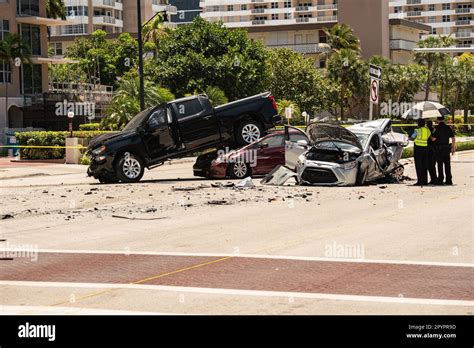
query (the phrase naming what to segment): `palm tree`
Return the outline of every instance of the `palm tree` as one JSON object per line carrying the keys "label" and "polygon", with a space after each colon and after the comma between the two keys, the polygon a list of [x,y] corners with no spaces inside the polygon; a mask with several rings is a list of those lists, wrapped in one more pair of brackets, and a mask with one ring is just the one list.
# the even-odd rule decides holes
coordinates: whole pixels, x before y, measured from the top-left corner
{"label": "palm tree", "polygon": [[[136,73],[129,73],[121,79],[117,92],[107,110],[107,116],[103,121],[103,126],[113,129],[120,129],[128,123],[128,121],[140,112],[139,91],[139,79]],[[145,80],[145,107],[147,108],[173,100],[174,96],[169,90],[156,85],[149,80]]]}
{"label": "palm tree", "polygon": [[66,9],[63,0],[47,0],[46,5],[46,13],[48,18],[59,18],[63,20],[67,19],[66,18]]}
{"label": "palm tree", "polygon": [[336,24],[330,29],[323,29],[327,37],[327,43],[326,47],[329,50],[325,53],[329,55],[339,51],[345,49],[354,50],[352,51],[360,52],[360,40],[355,34],[352,28],[345,24]]}
{"label": "palm tree", "polygon": [[[12,66],[19,60],[20,63],[27,63],[31,64],[30,51],[29,46],[24,43],[21,38],[20,34],[15,34],[7,33],[4,37],[4,39],[0,41],[0,62],[3,62],[9,65],[11,71]],[[7,118],[8,116],[8,88],[9,82],[5,80],[5,89],[6,103],[5,108]],[[12,76],[12,72],[10,72],[10,76]]]}
{"label": "palm tree", "polygon": [[145,24],[142,29],[144,42],[150,42],[154,44],[155,51],[158,49],[161,39],[165,37],[170,34],[171,28],[164,26],[164,19],[162,15],[158,14],[150,21]]}
{"label": "palm tree", "polygon": [[[418,63],[426,65],[428,70],[427,78],[425,86],[425,101],[428,100],[434,72],[442,62],[446,59],[447,55],[446,53],[426,52],[418,52],[414,54]],[[418,48],[440,48],[452,46],[454,44],[454,40],[451,36],[443,37],[439,36],[437,37],[431,36],[427,38],[418,42]]]}

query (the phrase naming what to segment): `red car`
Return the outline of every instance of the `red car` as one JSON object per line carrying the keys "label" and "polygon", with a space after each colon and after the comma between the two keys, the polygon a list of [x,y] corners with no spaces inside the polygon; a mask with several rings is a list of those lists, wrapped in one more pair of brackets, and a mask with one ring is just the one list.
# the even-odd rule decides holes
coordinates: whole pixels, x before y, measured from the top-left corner
{"label": "red car", "polygon": [[[202,165],[206,162],[206,155],[199,157],[194,166],[194,175],[215,178],[226,178],[228,177],[238,179],[253,176],[264,175],[270,172],[277,166],[285,164],[285,147],[284,130],[274,132],[261,138],[253,143],[236,150],[231,151],[227,153],[222,152],[217,154],[217,158],[212,161],[210,167]],[[307,140],[303,133],[294,130],[290,132],[290,137],[292,141]],[[216,156],[215,152],[208,156]]]}

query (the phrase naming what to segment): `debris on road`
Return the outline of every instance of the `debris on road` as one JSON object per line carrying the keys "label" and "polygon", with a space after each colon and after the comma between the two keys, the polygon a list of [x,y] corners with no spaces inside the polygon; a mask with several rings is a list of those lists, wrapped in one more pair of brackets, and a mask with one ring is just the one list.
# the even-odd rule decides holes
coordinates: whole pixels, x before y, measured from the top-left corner
{"label": "debris on road", "polygon": [[156,220],[165,219],[168,217],[162,217],[144,218],[140,217],[126,216],[116,215],[112,215],[113,218],[118,218],[130,220],[145,220],[143,221],[152,220]]}
{"label": "debris on road", "polygon": [[231,203],[226,200],[211,200],[207,202],[207,204],[212,205],[229,205],[233,203]]}
{"label": "debris on road", "polygon": [[296,178],[297,174],[284,166],[278,166],[268,174],[266,175],[264,179],[261,180],[261,184],[273,185],[278,186],[284,185],[291,177]]}
{"label": "debris on road", "polygon": [[4,214],[0,216],[2,217],[1,218],[2,220],[14,218],[14,215],[10,214]]}
{"label": "debris on road", "polygon": [[242,189],[248,189],[255,188],[255,185],[252,180],[251,177],[248,177],[244,179],[237,184],[236,183],[235,188]]}

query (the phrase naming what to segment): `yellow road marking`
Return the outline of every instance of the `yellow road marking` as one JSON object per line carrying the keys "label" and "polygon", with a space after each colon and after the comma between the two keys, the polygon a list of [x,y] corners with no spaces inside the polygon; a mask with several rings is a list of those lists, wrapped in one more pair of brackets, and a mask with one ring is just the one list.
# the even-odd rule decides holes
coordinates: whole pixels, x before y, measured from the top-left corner
{"label": "yellow road marking", "polygon": [[[227,256],[218,259],[206,262],[183,268],[173,271],[160,274],[133,282],[129,283],[131,285],[141,284],[151,280],[157,279],[168,276],[184,272],[189,270],[224,261],[235,257],[233,256]],[[49,305],[51,307],[58,306],[73,303],[89,298],[111,292],[116,291],[122,289],[106,289],[104,290],[95,292],[87,294],[78,298],[74,299],[74,302],[69,301],[64,301]]]}

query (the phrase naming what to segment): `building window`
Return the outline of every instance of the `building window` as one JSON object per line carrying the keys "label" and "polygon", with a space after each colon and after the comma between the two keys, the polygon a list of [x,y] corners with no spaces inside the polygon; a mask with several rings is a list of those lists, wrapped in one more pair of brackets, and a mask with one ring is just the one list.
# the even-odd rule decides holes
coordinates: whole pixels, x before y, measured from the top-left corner
{"label": "building window", "polygon": [[[11,72],[10,65],[9,63],[4,61],[0,61],[0,83],[10,83],[11,81]],[[0,40],[3,40],[6,34],[9,33],[9,21],[7,20],[0,20]]]}
{"label": "building window", "polygon": [[284,4],[284,8],[291,8],[291,1],[285,1]]}
{"label": "building window", "polygon": [[23,87],[23,94],[38,94],[42,93],[42,66],[39,64],[26,64],[22,65]]}
{"label": "building window", "polygon": [[21,36],[23,41],[30,49],[31,55],[41,55],[40,29],[40,27],[36,25],[25,24],[21,24],[20,27]]}
{"label": "building window", "polygon": [[227,11],[234,11],[234,6],[232,5],[228,5],[227,7]]}
{"label": "building window", "polygon": [[86,6],[67,6],[66,8],[66,12],[68,17],[83,16],[88,16],[88,7]]}
{"label": "building window", "polygon": [[279,15],[277,14],[272,14],[272,20],[278,20],[279,19]]}
{"label": "building window", "polygon": [[83,34],[87,34],[87,24],[78,24],[76,25],[71,25],[63,26],[62,33],[62,35],[70,35]]}
{"label": "building window", "polygon": [[400,6],[395,6],[394,9],[394,13],[401,13],[402,11],[402,7]]}
{"label": "building window", "polygon": [[50,43],[50,50],[52,50],[52,54],[56,56],[56,55],[61,56],[63,55],[62,43],[60,42],[52,42],[54,43]]}
{"label": "building window", "polygon": [[271,4],[271,8],[275,9],[279,7],[279,6],[278,2],[272,2]]}
{"label": "building window", "polygon": [[442,22],[450,22],[451,20],[449,15],[443,15],[442,18]]}
{"label": "building window", "polygon": [[428,6],[428,11],[435,11],[435,6],[436,5],[432,4]]}
{"label": "building window", "polygon": [[442,4],[442,9],[445,10],[450,10],[451,8],[451,7],[450,3],[446,3]]}
{"label": "building window", "polygon": [[246,11],[247,9],[247,5],[243,4],[242,6],[241,4],[241,9],[242,11]]}
{"label": "building window", "polygon": [[18,0],[17,3],[17,14],[20,16],[39,16],[39,0]]}
{"label": "building window", "polygon": [[291,13],[285,13],[284,15],[284,19],[286,19],[287,20],[292,18],[292,17]]}

